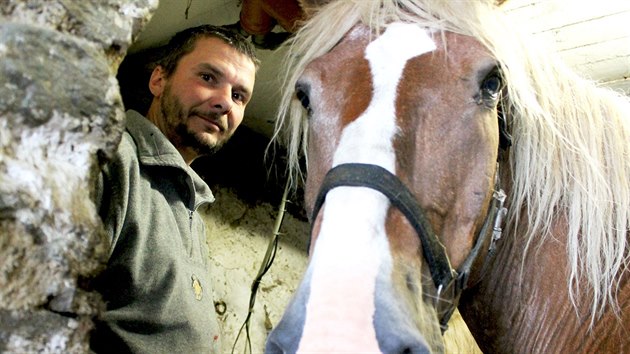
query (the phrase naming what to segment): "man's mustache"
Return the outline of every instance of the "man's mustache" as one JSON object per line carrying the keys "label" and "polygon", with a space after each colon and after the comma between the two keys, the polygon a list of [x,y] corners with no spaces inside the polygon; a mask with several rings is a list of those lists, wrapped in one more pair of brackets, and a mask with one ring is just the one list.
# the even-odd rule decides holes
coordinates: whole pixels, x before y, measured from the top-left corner
{"label": "man's mustache", "polygon": [[223,115],[215,112],[204,112],[197,110],[193,110],[190,115],[194,115],[198,116],[219,126],[220,130],[223,131],[227,130],[227,123],[222,120]]}

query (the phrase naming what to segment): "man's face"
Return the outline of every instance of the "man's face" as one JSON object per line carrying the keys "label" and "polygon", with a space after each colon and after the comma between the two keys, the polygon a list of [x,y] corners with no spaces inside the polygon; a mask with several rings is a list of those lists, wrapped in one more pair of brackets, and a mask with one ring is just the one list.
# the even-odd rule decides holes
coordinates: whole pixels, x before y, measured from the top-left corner
{"label": "man's face", "polygon": [[255,79],[255,65],[249,58],[218,38],[211,37],[198,39],[192,52],[182,57],[171,77],[166,77],[161,67],[155,68],[149,85],[154,97],[154,102],[159,104],[149,110],[149,117],[167,136],[188,162],[198,156],[212,153],[222,146],[233,134],[242,121],[245,108],[251,97]]}

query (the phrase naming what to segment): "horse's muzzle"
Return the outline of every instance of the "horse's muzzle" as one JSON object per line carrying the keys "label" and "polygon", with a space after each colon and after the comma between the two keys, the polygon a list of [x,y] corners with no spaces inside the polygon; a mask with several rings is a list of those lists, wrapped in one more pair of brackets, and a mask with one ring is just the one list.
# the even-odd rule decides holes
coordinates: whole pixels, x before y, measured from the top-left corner
{"label": "horse's muzzle", "polygon": [[[426,354],[433,352],[416,327],[410,323],[410,314],[401,312],[402,308],[392,304],[390,297],[382,293],[383,297],[375,299],[376,308],[371,323],[365,324],[374,328],[375,337],[371,341],[366,339],[367,334],[352,326],[356,325],[352,320],[340,318],[329,321],[320,325],[328,327],[324,331],[319,328],[309,328],[305,330],[326,333],[319,336],[310,335],[310,343],[304,339],[306,311],[306,303],[309,291],[308,282],[304,282],[284,314],[282,319],[268,337],[265,350],[266,354],[320,353],[344,353],[357,352],[405,354]],[[370,342],[375,344],[372,346],[365,345]]]}

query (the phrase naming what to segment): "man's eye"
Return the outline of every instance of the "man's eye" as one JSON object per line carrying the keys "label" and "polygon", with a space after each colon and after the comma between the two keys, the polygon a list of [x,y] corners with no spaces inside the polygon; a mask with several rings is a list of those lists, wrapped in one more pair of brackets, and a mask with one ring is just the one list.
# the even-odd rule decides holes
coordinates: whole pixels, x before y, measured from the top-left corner
{"label": "man's eye", "polygon": [[213,80],[213,79],[212,75],[208,74],[201,74],[201,76],[202,80],[207,81],[208,81],[208,82]]}
{"label": "man's eye", "polygon": [[245,97],[242,94],[238,93],[233,93],[232,96],[233,100],[241,102],[244,102]]}

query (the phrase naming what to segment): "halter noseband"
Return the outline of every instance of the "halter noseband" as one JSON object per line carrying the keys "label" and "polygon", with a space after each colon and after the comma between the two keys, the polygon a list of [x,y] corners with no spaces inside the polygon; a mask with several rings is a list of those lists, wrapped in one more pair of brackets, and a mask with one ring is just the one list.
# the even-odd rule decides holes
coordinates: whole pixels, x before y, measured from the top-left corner
{"label": "halter noseband", "polygon": [[[496,179],[495,190],[491,204],[483,226],[477,238],[475,245],[459,270],[453,270],[443,245],[427,220],[423,210],[407,187],[393,174],[378,165],[355,163],[345,163],[332,168],[326,175],[316,199],[311,220],[313,224],[323,204],[327,193],[334,188],[343,186],[360,187],[367,187],[378,191],[385,195],[395,207],[402,212],[418,234],[423,248],[423,254],[428,266],[437,291],[436,309],[440,317],[440,324],[443,333],[447,328],[447,324],[458,303],[462,292],[466,287],[471,268],[491,233],[493,234],[490,247],[494,248],[494,242],[501,237],[501,221],[507,210],[503,207],[505,195],[498,185],[498,178]],[[452,290],[452,297],[442,300],[441,295]]]}

